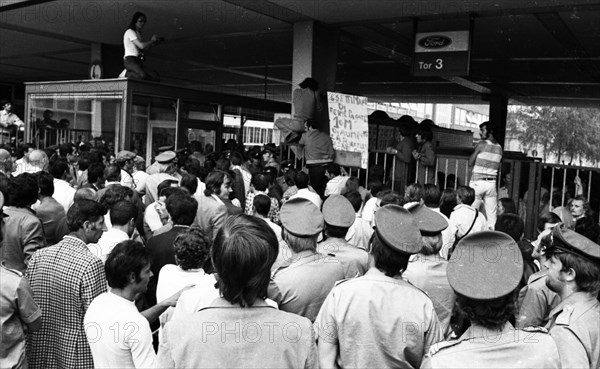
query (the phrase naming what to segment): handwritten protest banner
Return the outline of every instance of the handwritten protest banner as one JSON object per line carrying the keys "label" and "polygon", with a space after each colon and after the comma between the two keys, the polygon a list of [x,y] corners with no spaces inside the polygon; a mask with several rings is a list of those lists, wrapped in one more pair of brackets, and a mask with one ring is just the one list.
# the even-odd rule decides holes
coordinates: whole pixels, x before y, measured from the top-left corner
{"label": "handwritten protest banner", "polygon": [[366,169],[368,165],[368,124],[367,101],[367,97],[355,96],[332,92],[328,92],[328,105],[330,121],[330,134],[336,154],[336,162],[343,166],[348,166],[359,167]]}

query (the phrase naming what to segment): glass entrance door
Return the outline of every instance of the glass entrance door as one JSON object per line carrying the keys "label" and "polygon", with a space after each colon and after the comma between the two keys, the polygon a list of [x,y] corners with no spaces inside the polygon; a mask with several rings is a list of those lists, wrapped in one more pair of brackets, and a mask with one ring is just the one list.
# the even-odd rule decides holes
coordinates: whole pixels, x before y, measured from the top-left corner
{"label": "glass entrance door", "polygon": [[147,147],[146,154],[146,163],[152,163],[152,159],[159,153],[158,148],[166,146],[171,146],[175,149],[176,133],[176,126],[175,122],[169,121],[165,121],[149,120],[148,125]]}

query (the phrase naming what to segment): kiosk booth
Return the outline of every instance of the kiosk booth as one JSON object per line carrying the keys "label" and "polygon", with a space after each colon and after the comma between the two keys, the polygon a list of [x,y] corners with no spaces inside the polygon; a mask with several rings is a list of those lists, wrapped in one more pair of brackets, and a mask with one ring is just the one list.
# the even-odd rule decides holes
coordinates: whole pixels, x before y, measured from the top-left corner
{"label": "kiosk booth", "polygon": [[287,103],[196,90],[152,82],[123,79],[91,80],[40,82],[26,83],[25,120],[25,142],[32,142],[41,148],[67,142],[88,142],[93,145],[100,140],[116,152],[124,149],[134,151],[149,163],[161,146],[172,146],[176,149],[183,148],[191,141],[199,141],[203,147],[220,152],[223,140],[232,138],[242,143],[244,122],[248,120],[272,122],[279,116],[291,113],[291,105]]}

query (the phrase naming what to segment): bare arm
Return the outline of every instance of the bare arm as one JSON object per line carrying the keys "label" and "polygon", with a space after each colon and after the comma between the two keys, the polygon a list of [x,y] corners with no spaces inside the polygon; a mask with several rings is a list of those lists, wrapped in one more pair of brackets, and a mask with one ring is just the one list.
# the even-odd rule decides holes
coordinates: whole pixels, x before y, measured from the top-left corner
{"label": "bare arm", "polygon": [[170,307],[176,306],[178,300],[182,293],[191,288],[195,285],[188,285],[170,297],[143,311],[140,313],[150,322],[148,323],[153,323],[156,319]]}
{"label": "bare arm", "polygon": [[471,155],[468,160],[468,165],[470,168],[474,167],[476,159],[478,155],[482,150],[483,144],[481,143],[479,143],[475,148],[474,152]]}
{"label": "bare arm", "polygon": [[159,38],[155,35],[153,35],[150,41],[144,42],[138,39],[131,40],[133,41],[132,42],[138,49],[143,50],[144,50],[157,43],[158,39]]}

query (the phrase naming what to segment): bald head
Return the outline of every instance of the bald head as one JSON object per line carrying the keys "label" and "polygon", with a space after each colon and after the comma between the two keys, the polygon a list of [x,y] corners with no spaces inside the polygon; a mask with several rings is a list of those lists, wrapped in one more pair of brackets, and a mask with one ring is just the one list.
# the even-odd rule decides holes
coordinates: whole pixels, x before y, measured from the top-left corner
{"label": "bald head", "polygon": [[8,151],[4,149],[0,149],[0,170],[5,171],[3,172],[8,173],[12,171],[12,160],[11,155]]}
{"label": "bald head", "polygon": [[90,188],[81,188],[76,191],[76,192],[74,196],[74,201],[76,201],[84,199],[96,201],[96,191]]}
{"label": "bald head", "polygon": [[31,165],[41,169],[42,170],[46,170],[48,165],[48,158],[45,152],[41,150],[33,150],[29,155],[29,156],[28,160]]}

